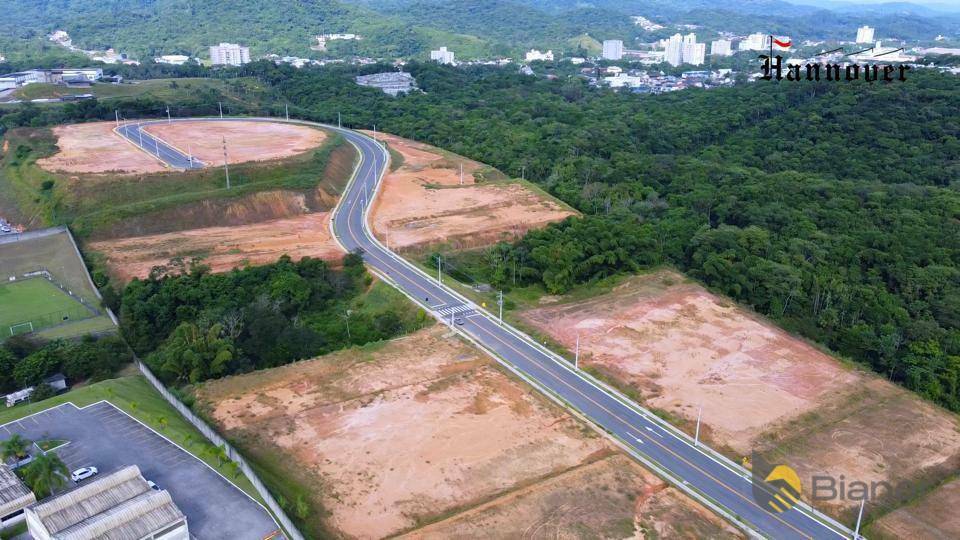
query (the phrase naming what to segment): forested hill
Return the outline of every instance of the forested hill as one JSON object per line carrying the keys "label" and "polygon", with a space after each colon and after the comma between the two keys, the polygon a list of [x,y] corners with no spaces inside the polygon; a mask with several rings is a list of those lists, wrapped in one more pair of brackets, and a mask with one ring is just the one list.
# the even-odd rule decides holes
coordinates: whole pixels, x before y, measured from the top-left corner
{"label": "forested hill", "polygon": [[307,55],[316,35],[323,33],[350,32],[366,36],[362,42],[335,42],[335,46],[347,48],[344,52],[382,56],[408,56],[422,54],[442,44],[456,50],[478,54],[489,52],[492,46],[488,40],[409,24],[362,7],[331,0],[248,0],[233,2],[202,2],[186,0],[0,0],[0,29],[6,36],[24,38],[41,37],[55,29],[64,29],[74,38],[74,44],[87,49],[104,49],[109,47],[141,57],[162,54],[182,53],[206,57],[206,47],[224,41],[250,45],[254,55],[270,53]]}

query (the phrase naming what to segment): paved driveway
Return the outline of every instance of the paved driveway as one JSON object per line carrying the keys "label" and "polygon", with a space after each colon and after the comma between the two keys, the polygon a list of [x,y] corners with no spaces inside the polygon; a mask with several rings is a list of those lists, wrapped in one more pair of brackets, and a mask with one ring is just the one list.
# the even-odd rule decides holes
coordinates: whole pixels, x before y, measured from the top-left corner
{"label": "paved driveway", "polygon": [[262,539],[279,528],[267,511],[259,504],[198,459],[108,403],[102,402],[80,409],[69,402],[32,416],[0,426],[0,441],[16,433],[34,441],[48,438],[69,440],[70,444],[56,451],[71,471],[83,466],[97,466],[103,475],[127,465],[138,465],[146,479],[151,480],[170,493],[175,503],[187,517],[191,534],[201,540],[224,539]]}

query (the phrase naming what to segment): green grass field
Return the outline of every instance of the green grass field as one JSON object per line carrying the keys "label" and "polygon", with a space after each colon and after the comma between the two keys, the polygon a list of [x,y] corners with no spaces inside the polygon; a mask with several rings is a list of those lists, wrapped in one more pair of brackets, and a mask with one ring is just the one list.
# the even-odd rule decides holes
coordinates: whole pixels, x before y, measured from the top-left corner
{"label": "green grass field", "polygon": [[14,324],[29,321],[33,322],[33,329],[37,330],[62,323],[64,315],[71,321],[86,319],[95,316],[88,309],[44,278],[33,278],[0,285],[0,335],[6,337],[11,334],[9,327]]}

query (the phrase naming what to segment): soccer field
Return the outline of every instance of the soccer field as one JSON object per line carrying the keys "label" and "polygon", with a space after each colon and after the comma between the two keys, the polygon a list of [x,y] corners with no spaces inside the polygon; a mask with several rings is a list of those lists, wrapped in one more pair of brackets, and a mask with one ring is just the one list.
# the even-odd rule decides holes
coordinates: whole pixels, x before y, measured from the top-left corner
{"label": "soccer field", "polygon": [[[85,319],[94,316],[90,311],[44,278],[33,278],[0,284],[0,339],[10,336],[10,325],[30,321],[33,325],[33,330],[37,330],[64,322],[64,316],[68,316],[70,321]],[[27,328],[16,329],[17,333],[29,330]]]}

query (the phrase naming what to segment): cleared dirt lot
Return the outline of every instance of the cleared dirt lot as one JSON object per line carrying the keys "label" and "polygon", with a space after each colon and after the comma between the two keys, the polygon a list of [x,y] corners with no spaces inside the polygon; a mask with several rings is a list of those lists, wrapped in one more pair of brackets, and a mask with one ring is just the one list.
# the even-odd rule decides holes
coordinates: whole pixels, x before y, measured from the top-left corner
{"label": "cleared dirt lot", "polygon": [[443,521],[405,535],[408,539],[473,538],[527,538],[531,539],[564,538],[742,538],[739,532],[699,506],[623,455],[615,455],[596,462],[587,464],[529,487],[521,489]]}
{"label": "cleared dirt lot", "polygon": [[867,532],[873,538],[919,538],[945,540],[960,538],[960,515],[956,511],[960,503],[960,480],[952,480],[914,503],[890,513],[871,525]]}
{"label": "cleared dirt lot", "polygon": [[229,163],[237,163],[278,159],[302,153],[318,146],[327,138],[323,131],[309,127],[281,123],[238,121],[217,121],[217,122],[192,121],[152,124],[145,128],[148,133],[154,134],[185,152],[189,150],[196,157],[209,166],[222,166],[224,157],[222,140],[226,140]]}
{"label": "cleared dirt lot", "polygon": [[107,257],[112,275],[125,282],[135,277],[145,278],[154,266],[167,265],[170,260],[178,256],[185,260],[200,256],[213,272],[224,272],[247,264],[254,265],[273,263],[284,253],[296,261],[306,256],[332,261],[342,256],[343,252],[332,239],[328,225],[330,212],[319,212],[289,218],[272,220],[248,225],[198,228],[177,232],[109,240],[91,243],[89,247]]}
{"label": "cleared dirt lot", "polygon": [[[324,132],[313,128],[277,123],[233,121],[218,122],[184,122],[151,125],[145,129],[185,152],[189,149],[198,158],[211,166],[223,166],[223,137],[227,140],[229,163],[237,163],[278,159],[295,155],[319,146],[326,137]],[[80,174],[114,173],[119,174],[142,174],[169,171],[160,161],[148,155],[113,132],[114,121],[58,126],[53,129],[60,151],[53,156],[38,160],[38,164],[47,171]]]}
{"label": "cleared dirt lot", "polygon": [[[402,156],[402,164],[387,174],[372,213],[371,222],[378,237],[389,242],[391,247],[401,249],[420,248],[433,244],[446,242],[456,249],[479,247],[522,235],[526,232],[575,214],[556,201],[523,185],[490,179],[503,178],[501,174],[477,162],[441,151],[428,145],[390,135],[378,134],[378,138],[385,140],[391,149]],[[463,185],[460,184],[460,164],[463,164]],[[477,177],[485,179],[478,183]]]}
{"label": "cleared dirt lot", "polygon": [[168,170],[163,164],[130,144],[113,132],[115,122],[98,122],[96,123],[74,124],[54,127],[52,132],[56,135],[59,152],[52,156],[38,160],[38,165],[49,171],[82,174],[97,173],[154,173]]}
{"label": "cleared dirt lot", "polygon": [[[198,398],[215,422],[254,456],[268,456],[280,464],[284,473],[310,486],[314,505],[330,514],[314,511],[319,527],[343,536],[373,538],[411,530],[486,503],[515,490],[527,490],[543,481],[613,455],[609,443],[547,401],[494,368],[489,359],[456,338],[446,337],[444,328],[434,327],[378,347],[340,352],[312,361],[208,383],[198,391]],[[597,508],[605,513],[595,518],[603,527],[633,515],[635,504],[623,496],[624,507],[616,506],[617,496]],[[505,516],[493,536],[507,536],[531,515]],[[629,477],[616,488],[627,491],[650,484],[626,467]],[[668,505],[685,518],[700,511],[671,500]],[[539,492],[566,491],[546,484]],[[594,476],[582,474],[580,484]]]}
{"label": "cleared dirt lot", "polygon": [[[572,350],[580,334],[581,362],[632,393],[647,405],[665,411],[692,432],[699,406],[703,405],[703,436],[736,459],[758,448],[797,468],[809,497],[812,474],[844,475],[848,481],[887,481],[893,489],[889,496],[896,499],[934,476],[960,470],[960,433],[957,418],[874,376],[848,368],[830,356],[776,328],[772,324],[670,271],[628,278],[609,293],[579,302],[564,302],[562,298],[519,315],[526,323]],[[857,505],[853,501],[820,504],[837,515]]]}

